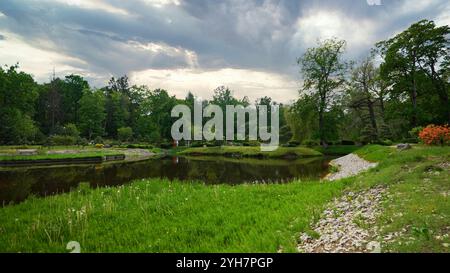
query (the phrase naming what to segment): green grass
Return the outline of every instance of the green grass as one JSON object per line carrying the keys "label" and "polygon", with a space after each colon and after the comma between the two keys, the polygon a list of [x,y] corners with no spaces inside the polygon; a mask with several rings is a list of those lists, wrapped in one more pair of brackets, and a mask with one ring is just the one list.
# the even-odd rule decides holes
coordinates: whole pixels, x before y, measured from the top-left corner
{"label": "green grass", "polygon": [[0,252],[65,252],[66,243],[73,240],[81,243],[82,252],[275,252],[281,248],[285,251],[294,252],[296,244],[298,232],[307,229],[311,219],[318,216],[324,204],[342,191],[345,183],[294,183],[287,185],[273,185],[207,186],[197,183],[170,182],[163,180],[151,180],[137,182],[127,186],[92,190],[84,188],[67,194],[40,199],[31,198],[21,204],[0,209]]}
{"label": "green grass", "polygon": [[384,211],[378,221],[382,236],[397,232],[402,234],[392,242],[388,243],[381,240],[383,252],[450,252],[450,248],[444,246],[450,243],[450,165],[450,147],[427,147],[418,145],[407,151],[399,151],[393,148],[378,146],[366,146],[355,153],[371,161],[380,161],[379,166],[364,174],[348,180],[353,180],[350,188],[356,190],[382,184],[388,186],[389,194],[383,204]]}
{"label": "green grass", "polygon": [[114,151],[84,151],[86,152],[81,151],[83,152],[72,154],[47,154],[25,155],[6,155],[0,156],[0,161],[19,160],[33,160],[54,159],[70,159],[85,158],[89,158],[110,155],[121,155],[122,153]]}
{"label": "green grass", "polygon": [[323,155],[319,152],[305,147],[288,148],[284,147],[279,147],[277,150],[269,152],[263,152],[260,147],[222,146],[224,147],[212,147],[190,148],[184,150],[178,153],[181,155],[198,155],[211,156],[215,155],[226,156],[236,155],[244,157],[254,157],[275,158],[279,158],[292,156],[299,157],[306,157],[319,156]]}
{"label": "green grass", "polygon": [[334,155],[338,156],[342,155],[346,155],[354,152],[361,148],[360,146],[353,145],[344,146],[346,145],[337,145],[335,146],[330,146],[326,148],[325,148],[322,146],[316,146],[311,149],[313,149],[325,155]]}
{"label": "green grass", "polygon": [[393,243],[382,242],[382,250],[396,252],[450,252],[446,244],[450,243],[450,204],[449,200],[450,190],[449,173],[450,147],[431,147],[415,146],[412,150],[398,151],[393,148],[373,145],[362,148],[355,152],[370,161],[379,161],[379,166],[358,176],[334,182],[297,182],[289,184],[271,185],[208,186],[198,183],[171,182],[157,179],[137,182],[124,187],[92,189],[84,187],[70,193],[46,198],[31,198],[21,204],[0,208],[0,252],[66,252],[65,247],[68,241],[79,241],[83,252],[275,252],[282,248],[284,252],[294,252],[299,234],[310,231],[310,223],[317,220],[324,206],[335,197],[348,190],[357,191],[377,185],[388,185],[389,193],[383,203],[384,212],[378,220],[382,235],[405,230]]}

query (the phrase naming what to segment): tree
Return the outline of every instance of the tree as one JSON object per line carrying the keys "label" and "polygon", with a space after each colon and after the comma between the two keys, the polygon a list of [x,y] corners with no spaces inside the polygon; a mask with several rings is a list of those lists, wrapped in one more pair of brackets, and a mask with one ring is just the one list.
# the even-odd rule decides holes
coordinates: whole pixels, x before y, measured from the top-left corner
{"label": "tree", "polygon": [[152,91],[149,90],[142,103],[140,109],[141,113],[137,123],[137,134],[142,138],[155,142],[161,142],[171,140],[171,128],[173,121],[171,114],[171,110],[178,102],[174,96],[170,96],[166,90],[161,89],[157,89]]}
{"label": "tree", "polygon": [[377,88],[377,76],[378,72],[373,63],[372,58],[367,58],[357,67],[352,72],[352,76],[349,89],[350,99],[349,106],[357,110],[367,110],[368,114],[368,118],[371,128],[365,128],[365,132],[371,131],[371,134],[365,134],[367,138],[374,137],[370,141],[376,140],[378,137],[378,130],[376,112],[375,106],[379,99],[378,97],[380,93]]}
{"label": "tree", "polygon": [[93,91],[89,89],[85,89],[83,92],[83,95],[79,102],[80,106],[80,118],[79,127],[83,135],[86,136],[90,141],[94,137],[102,136],[104,132],[104,126],[103,126],[106,114],[104,104],[104,98],[101,92],[97,90]]}
{"label": "tree", "polygon": [[[420,96],[431,96],[436,93],[439,97],[446,115],[445,120],[450,122],[449,85],[444,79],[449,67],[450,54],[448,49],[450,44],[449,39],[450,29],[448,26],[440,27],[436,27],[434,21],[423,20],[412,25],[406,30],[391,39],[377,43],[377,47],[384,60],[381,66],[381,74],[385,80],[394,85],[393,91],[400,94],[404,93],[408,94],[411,104],[411,127],[415,127],[418,125],[419,113],[418,100]],[[432,81],[434,88],[430,89],[427,85],[428,80]]]}
{"label": "tree", "polygon": [[306,94],[309,92],[317,108],[319,123],[319,138],[322,144],[326,145],[325,129],[327,126],[325,123],[325,115],[332,105],[338,89],[344,85],[345,81],[345,73],[347,68],[347,64],[341,60],[345,50],[346,42],[342,40],[329,39],[319,43],[318,47],[308,49],[302,57],[298,59],[298,64],[300,65],[303,76],[304,83],[300,94]]}
{"label": "tree", "polygon": [[65,116],[64,123],[77,123],[79,118],[79,102],[83,94],[83,90],[90,88],[88,82],[81,76],[72,74],[65,77],[64,82],[62,96],[62,105]]}
{"label": "tree", "polygon": [[38,131],[32,118],[35,112],[35,108],[34,105],[38,95],[37,90],[37,85],[34,81],[31,75],[18,71],[18,65],[7,67],[4,69],[0,67],[0,143],[10,144],[21,143],[26,143],[33,140]]}

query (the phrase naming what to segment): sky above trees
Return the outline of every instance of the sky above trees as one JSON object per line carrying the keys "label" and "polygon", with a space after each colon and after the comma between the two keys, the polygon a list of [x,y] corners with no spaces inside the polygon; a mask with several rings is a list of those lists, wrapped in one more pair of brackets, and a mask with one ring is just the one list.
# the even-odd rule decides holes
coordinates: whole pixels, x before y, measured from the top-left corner
{"label": "sky above trees", "polygon": [[420,19],[434,20],[438,26],[450,24],[450,2],[443,0],[408,1],[402,0],[382,1],[382,6],[369,6],[366,0],[272,1],[220,1],[146,0],[126,1],[108,0],[1,0],[0,5],[0,63],[11,65],[19,62],[21,69],[33,74],[38,81],[48,81],[54,69],[57,76],[73,73],[82,75],[94,86],[100,87],[105,85],[111,76],[129,75],[131,82],[135,84],[145,84],[153,88],[166,88],[170,94],[182,98],[190,91],[206,99],[212,98],[214,88],[223,85],[229,86],[237,97],[247,96],[252,100],[267,95],[280,102],[287,102],[298,97],[301,81],[296,59],[319,40],[334,36],[347,41],[347,58],[357,60],[365,57],[372,46],[378,41],[392,37]]}

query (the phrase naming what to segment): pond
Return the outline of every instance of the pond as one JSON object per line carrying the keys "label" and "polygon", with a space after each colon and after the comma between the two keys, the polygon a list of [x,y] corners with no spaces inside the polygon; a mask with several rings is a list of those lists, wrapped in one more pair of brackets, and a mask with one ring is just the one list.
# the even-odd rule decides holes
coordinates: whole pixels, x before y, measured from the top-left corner
{"label": "pond", "polygon": [[31,195],[40,196],[47,196],[70,191],[78,186],[80,182],[88,182],[91,187],[113,186],[125,184],[137,179],[152,178],[167,178],[171,180],[194,181],[199,181],[210,184],[226,183],[230,184],[251,183],[286,183],[298,179],[318,179],[328,174],[330,157],[319,157],[293,160],[271,159],[237,159],[221,157],[172,157],[133,162],[126,162],[86,165],[72,165],[45,167],[21,167],[0,169],[0,204],[19,203]]}

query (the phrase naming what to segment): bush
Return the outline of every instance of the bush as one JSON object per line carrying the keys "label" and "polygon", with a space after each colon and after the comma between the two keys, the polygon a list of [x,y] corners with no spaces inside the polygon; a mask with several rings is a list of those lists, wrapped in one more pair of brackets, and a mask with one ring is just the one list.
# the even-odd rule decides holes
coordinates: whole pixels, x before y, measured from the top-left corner
{"label": "bush", "polygon": [[351,146],[356,145],[355,141],[347,140],[342,140],[341,143],[341,145],[347,146]]}
{"label": "bush", "polygon": [[102,149],[104,148],[104,144],[95,144],[95,148]]}
{"label": "bush", "polygon": [[418,136],[423,143],[427,145],[445,145],[450,143],[450,129],[448,125],[443,126],[429,125],[420,132]]}
{"label": "bush", "polygon": [[128,127],[122,127],[117,130],[117,135],[119,140],[125,142],[129,141],[131,140],[133,136],[133,132],[132,128]]}
{"label": "bush", "polygon": [[94,143],[97,144],[103,144],[104,142],[102,138],[103,137],[98,136],[94,139]]}
{"label": "bush", "polygon": [[50,146],[66,146],[75,145],[77,141],[77,139],[76,138],[71,136],[53,135],[54,136],[50,136],[47,140],[47,144]]}
{"label": "bush", "polygon": [[382,140],[382,145],[387,146],[392,146],[393,144],[394,143],[390,140],[384,140],[383,142]]}
{"label": "bush", "polygon": [[376,144],[384,146],[392,146],[393,144],[394,143],[390,140],[380,140],[375,142],[372,144]]}
{"label": "bush", "polygon": [[75,124],[69,123],[60,129],[61,133],[60,134],[64,136],[70,136],[76,138],[76,139],[79,138],[80,134],[80,133]]}
{"label": "bush", "polygon": [[127,147],[125,148],[134,149],[153,149],[154,147],[153,145],[141,144],[130,144],[125,146]]}
{"label": "bush", "polygon": [[89,141],[85,138],[79,138],[77,141],[77,145],[83,146],[87,146],[89,145]]}

